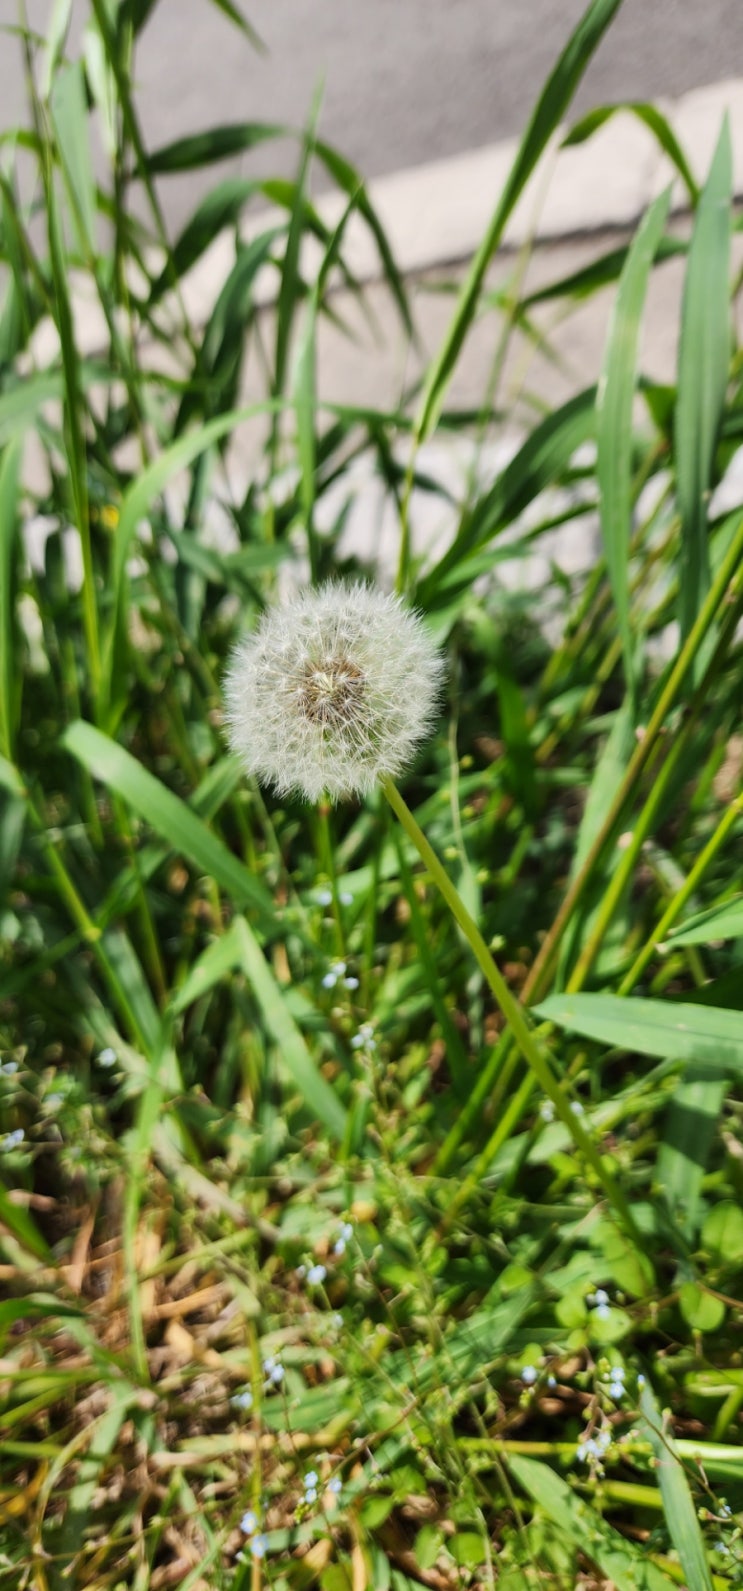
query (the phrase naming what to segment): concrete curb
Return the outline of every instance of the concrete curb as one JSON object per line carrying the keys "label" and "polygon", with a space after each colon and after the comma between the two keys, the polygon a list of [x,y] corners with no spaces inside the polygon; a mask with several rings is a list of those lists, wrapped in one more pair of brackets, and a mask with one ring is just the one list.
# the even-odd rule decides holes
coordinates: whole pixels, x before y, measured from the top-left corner
{"label": "concrete curb", "polygon": [[[528,242],[544,244],[583,234],[630,228],[662,189],[674,181],[673,208],[684,209],[689,201],[672,165],[649,130],[630,111],[618,111],[585,145],[559,148],[565,129],[560,129],[516,207],[504,235],[503,246],[514,249]],[[368,184],[368,195],[386,231],[396,263],[405,276],[468,260],[482,239],[519,147],[515,138],[488,147],[374,180]],[[698,181],[706,175],[725,113],[729,116],[733,149],[734,192],[743,195],[743,77],[691,91],[675,101],[658,101]],[[232,238],[219,237],[183,284],[188,311],[197,322],[204,320],[235,258]],[[349,268],[364,282],[379,279],[382,270],[374,241],[357,214],[348,223],[343,244]],[[317,200],[317,209],[327,226],[333,230],[343,215],[345,200],[332,192]],[[285,218],[285,211],[264,210],[245,225],[245,237],[252,237]],[[275,298],[276,273],[267,269],[256,285],[258,301],[268,304]],[[310,273],[320,251],[308,245],[306,266]]]}

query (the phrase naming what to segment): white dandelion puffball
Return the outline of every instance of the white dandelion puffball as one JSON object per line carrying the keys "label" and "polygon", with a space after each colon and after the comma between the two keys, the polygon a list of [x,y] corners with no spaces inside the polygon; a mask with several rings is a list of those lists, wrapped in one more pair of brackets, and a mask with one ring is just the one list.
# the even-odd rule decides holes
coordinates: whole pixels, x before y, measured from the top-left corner
{"label": "white dandelion puffball", "polygon": [[231,744],[251,773],[283,795],[297,789],[309,800],[367,794],[382,777],[399,775],[432,723],[444,666],[419,617],[396,598],[360,583],[332,581],[265,612],[255,633],[236,648],[224,687]]}

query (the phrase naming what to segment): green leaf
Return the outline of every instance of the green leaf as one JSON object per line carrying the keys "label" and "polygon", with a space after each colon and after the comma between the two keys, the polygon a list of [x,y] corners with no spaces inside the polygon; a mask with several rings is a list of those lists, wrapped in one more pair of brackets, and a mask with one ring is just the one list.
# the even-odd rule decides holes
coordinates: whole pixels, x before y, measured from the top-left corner
{"label": "green leaf", "polygon": [[701,1245],[718,1263],[734,1265],[743,1260],[743,1212],[739,1205],[729,1200],[723,1200],[708,1213],[703,1224],[701,1234]]}
{"label": "green leaf", "polygon": [[635,1052],[714,1071],[718,1074],[736,1074],[743,1070],[743,1024],[739,1013],[687,1003],[625,998],[599,994],[555,994],[533,1009],[539,1017],[586,1037],[628,1052]]}
{"label": "green leaf", "polygon": [[50,101],[51,116],[74,224],[82,253],[89,259],[95,257],[96,190],[90,150],[89,125],[83,64],[77,61],[57,69],[53,82]]}
{"label": "green leaf", "polygon": [[545,1465],[530,1458],[508,1455],[508,1466],[519,1485],[584,1554],[598,1566],[604,1576],[620,1591],[669,1591],[676,1584],[653,1564],[644,1549],[624,1537],[602,1518],[589,1503],[576,1495],[561,1477]]}
{"label": "green leaf", "polygon": [[0,463],[0,753],[12,762],[14,734],[17,708],[17,688],[21,671],[14,664],[13,609],[18,502],[20,443],[16,441],[7,448]]}
{"label": "green leaf", "polygon": [[625,101],[593,109],[576,123],[563,141],[563,147],[575,146],[585,141],[619,111],[630,112],[648,127],[665,153],[673,163],[686,186],[692,206],[696,205],[699,189],[685,156],[668,121],[654,105],[642,102]]}
{"label": "green leaf", "polygon": [[678,502],[682,523],[679,580],[679,613],[682,641],[689,634],[710,584],[707,505],[713,482],[714,457],[729,376],[731,341],[729,290],[731,242],[732,156],[729,125],[725,118],[708,177],[699,202],[690,248],[683,292],[674,434],[674,446]]}
{"label": "green leaf", "polygon": [[704,1333],[718,1330],[724,1320],[726,1311],[724,1302],[692,1280],[681,1285],[679,1296],[679,1307],[684,1320],[694,1330]]}
{"label": "green leaf", "polygon": [[616,294],[608,336],[601,380],[597,392],[597,474],[600,496],[600,520],[608,572],[614,598],[623,652],[625,675],[631,696],[635,688],[635,642],[630,623],[629,555],[632,518],[632,422],[640,323],[652,264],[663,233],[670,205],[670,187],[656,200],[644,218],[631,245]]}
{"label": "green leaf", "polygon": [[264,1021],[278,1048],[282,1064],[290,1074],[308,1106],[331,1134],[339,1140],[343,1139],[347,1125],[346,1111],[329,1085],[322,1077],[315,1066],[301,1033],[289,1011],[283,994],[245,918],[237,918],[234,926],[240,948],[241,963],[263,1015]]}
{"label": "green leaf", "polygon": [[549,140],[564,114],[587,65],[620,5],[621,0],[592,0],[573,33],[545,85],[533,111],[495,211],[462,286],[455,313],[440,351],[429,367],[415,425],[415,441],[420,444],[432,433],[443,403],[447,385],[465,338],[474,319],[485,274],[512,211]]}
{"label": "green leaf", "polygon": [[675,1444],[661,1415],[652,1391],[647,1383],[642,1389],[640,1403],[644,1426],[652,1446],[656,1461],[656,1473],[663,1501],[666,1520],[673,1545],[678,1553],[686,1581],[687,1591],[714,1591],[696,1511],[685,1472]]}
{"label": "green leaf", "polygon": [[663,1190],[669,1212],[689,1243],[693,1242],[697,1232],[702,1186],[728,1085],[725,1079],[694,1079],[680,1081],[669,1105],[659,1148],[656,1171],[657,1180]]}
{"label": "green leaf", "polygon": [[189,171],[229,158],[268,140],[295,135],[293,129],[280,124],[260,123],[236,123],[216,126],[164,145],[147,156],[146,169],[151,176],[164,175]]}
{"label": "green leaf", "polygon": [[92,774],[113,790],[179,853],[189,860],[198,870],[214,879],[237,904],[254,908],[262,926],[272,932],[276,924],[272,900],[262,885],[189,807],[132,757],[130,753],[90,724],[78,720],[65,731],[60,744]]}
{"label": "green leaf", "polygon": [[720,905],[710,908],[691,917],[677,928],[669,931],[668,938],[675,945],[706,944],[716,940],[734,939],[743,936],[743,895],[736,895]]}
{"label": "green leaf", "polygon": [[[588,388],[551,413],[532,431],[518,452],[464,520],[452,545],[417,587],[416,599],[427,611],[435,609],[439,602],[452,600],[449,586],[443,597],[438,592],[444,576],[460,565],[465,557],[480,548],[521,514],[546,486],[554,482],[567,467],[577,448],[594,435],[596,388]],[[470,575],[466,572],[466,586],[470,584]]]}

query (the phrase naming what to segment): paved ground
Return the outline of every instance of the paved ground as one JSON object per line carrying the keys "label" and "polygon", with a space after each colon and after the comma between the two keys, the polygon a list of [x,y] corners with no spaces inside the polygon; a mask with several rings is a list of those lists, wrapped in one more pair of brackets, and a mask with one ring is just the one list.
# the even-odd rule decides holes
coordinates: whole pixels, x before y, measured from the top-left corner
{"label": "paved ground", "polygon": [[[242,0],[243,9],[264,40],[269,54],[258,56],[209,0],[159,0],[143,33],[136,73],[141,118],[151,147],[218,121],[268,119],[302,125],[319,82],[325,81],[320,131],[369,176],[398,171],[492,143],[520,131],[542,82],[584,7],[584,0]],[[606,100],[672,95],[743,72],[743,0],[626,0],[593,62],[576,103],[580,107]],[[0,129],[22,116],[24,91],[17,42],[7,36],[0,48]],[[193,207],[200,181],[194,177],[170,179],[163,191],[171,225],[178,226]],[[251,170],[291,170],[293,149],[273,146],[251,158]],[[43,31],[52,12],[52,0],[27,0],[29,22]],[[0,23],[18,20],[14,0],[0,0]],[[77,25],[89,15],[88,0],[72,0]]]}

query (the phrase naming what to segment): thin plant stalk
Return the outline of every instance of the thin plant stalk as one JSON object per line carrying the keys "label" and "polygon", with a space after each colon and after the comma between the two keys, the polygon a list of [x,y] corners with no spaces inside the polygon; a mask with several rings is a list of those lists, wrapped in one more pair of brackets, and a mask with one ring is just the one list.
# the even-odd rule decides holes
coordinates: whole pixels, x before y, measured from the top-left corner
{"label": "thin plant stalk", "polygon": [[435,884],[467,941],[503,1016],[534,1078],[553,1105],[556,1113],[567,1128],[574,1142],[596,1175],[610,1204],[635,1242],[641,1245],[642,1241],[628,1203],[579,1120],[554,1076],[546,1054],[529,1025],[523,1009],[508,987],[479,930],[447,873],[390,776],[381,781],[382,790],[405,832],[417,850]]}

